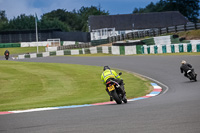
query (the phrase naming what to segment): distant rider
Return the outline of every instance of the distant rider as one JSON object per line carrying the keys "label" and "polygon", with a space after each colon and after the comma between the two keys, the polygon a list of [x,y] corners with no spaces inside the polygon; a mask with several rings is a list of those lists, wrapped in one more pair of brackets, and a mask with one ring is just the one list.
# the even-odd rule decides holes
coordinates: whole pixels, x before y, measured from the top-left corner
{"label": "distant rider", "polygon": [[[193,69],[191,64],[185,62],[187,61],[183,60],[182,60],[181,64],[182,64],[180,68],[182,74],[184,71],[184,76],[188,78],[188,76],[187,71],[190,70],[194,71],[194,69]],[[197,74],[194,75],[197,76]]]}
{"label": "distant rider", "polygon": [[[106,86],[106,83],[111,80],[116,81],[120,86],[120,88],[123,93],[123,94],[125,98],[125,94],[126,94],[123,81],[120,77],[115,71],[110,69],[109,66],[104,66],[102,76],[101,74],[101,79]],[[110,93],[106,87],[106,90],[110,97],[110,101],[113,101],[113,99]]]}
{"label": "distant rider", "polygon": [[9,53],[10,54],[8,50],[7,50],[4,52],[5,58],[6,56],[9,57]]}

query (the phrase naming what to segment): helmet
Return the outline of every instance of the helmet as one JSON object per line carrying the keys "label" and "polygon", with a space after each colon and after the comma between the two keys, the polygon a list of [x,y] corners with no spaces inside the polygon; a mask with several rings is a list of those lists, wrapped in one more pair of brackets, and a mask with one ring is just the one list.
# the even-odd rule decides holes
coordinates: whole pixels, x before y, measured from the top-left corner
{"label": "helmet", "polygon": [[184,60],[183,59],[181,63],[183,64],[186,64],[186,61]]}
{"label": "helmet", "polygon": [[104,66],[103,71],[107,70],[105,69],[110,69],[109,66]]}

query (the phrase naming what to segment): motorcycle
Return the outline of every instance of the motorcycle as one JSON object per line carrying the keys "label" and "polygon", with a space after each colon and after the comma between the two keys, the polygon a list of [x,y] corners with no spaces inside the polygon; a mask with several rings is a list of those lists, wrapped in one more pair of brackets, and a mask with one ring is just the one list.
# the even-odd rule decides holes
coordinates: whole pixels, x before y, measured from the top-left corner
{"label": "motorcycle", "polygon": [[188,78],[191,80],[197,81],[197,78],[196,80],[197,75],[195,74],[194,69],[191,69],[187,71]]}
{"label": "motorcycle", "polygon": [[[124,103],[127,103],[126,95],[124,94],[123,93],[120,87],[119,83],[115,82],[117,81],[111,80],[107,82],[106,85],[106,86],[112,97],[116,102],[117,104],[121,104],[123,100]],[[120,76],[122,73],[119,73]]]}
{"label": "motorcycle", "polygon": [[7,52],[5,56],[6,60],[8,60],[9,56],[9,54]]}

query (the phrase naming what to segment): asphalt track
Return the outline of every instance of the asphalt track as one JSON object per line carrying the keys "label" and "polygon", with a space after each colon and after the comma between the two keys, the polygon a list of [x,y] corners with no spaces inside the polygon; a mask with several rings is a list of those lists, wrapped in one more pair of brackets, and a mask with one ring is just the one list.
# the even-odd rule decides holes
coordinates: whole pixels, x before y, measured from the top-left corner
{"label": "asphalt track", "polygon": [[191,82],[181,74],[179,69],[182,58],[192,64],[196,72],[200,76],[200,56],[121,56],[99,57],[79,57],[63,56],[61,57],[50,57],[31,59],[18,60],[18,61],[37,62],[50,62],[74,64],[93,65],[99,66],[108,65],[115,68],[123,69],[141,74],[157,80],[167,86],[160,85],[163,87],[164,91],[161,95],[142,100],[130,102],[128,104],[95,106],[79,108],[54,110],[16,114],[0,115],[0,133],[123,133],[196,133],[200,133],[200,79],[196,82]]}

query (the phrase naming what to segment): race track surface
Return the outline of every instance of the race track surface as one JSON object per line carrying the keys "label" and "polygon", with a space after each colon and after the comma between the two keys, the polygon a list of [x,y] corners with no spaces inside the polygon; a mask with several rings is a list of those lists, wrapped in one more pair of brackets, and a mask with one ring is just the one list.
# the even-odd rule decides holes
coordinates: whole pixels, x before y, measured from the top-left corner
{"label": "race track surface", "polygon": [[179,69],[181,60],[183,59],[192,64],[196,72],[200,76],[200,56],[119,56],[97,57],[83,57],[64,56],[60,57],[50,57],[30,59],[18,60],[16,61],[39,62],[51,62],[60,63],[77,64],[101,66],[108,65],[112,68],[118,68],[138,73],[152,78],[157,80],[165,85],[160,84],[165,91],[161,95],[142,100],[130,102],[128,104],[95,106],[79,108],[54,110],[16,114],[0,115],[0,133],[123,133],[196,133],[200,133],[200,79],[196,82],[191,82],[181,74]]}

